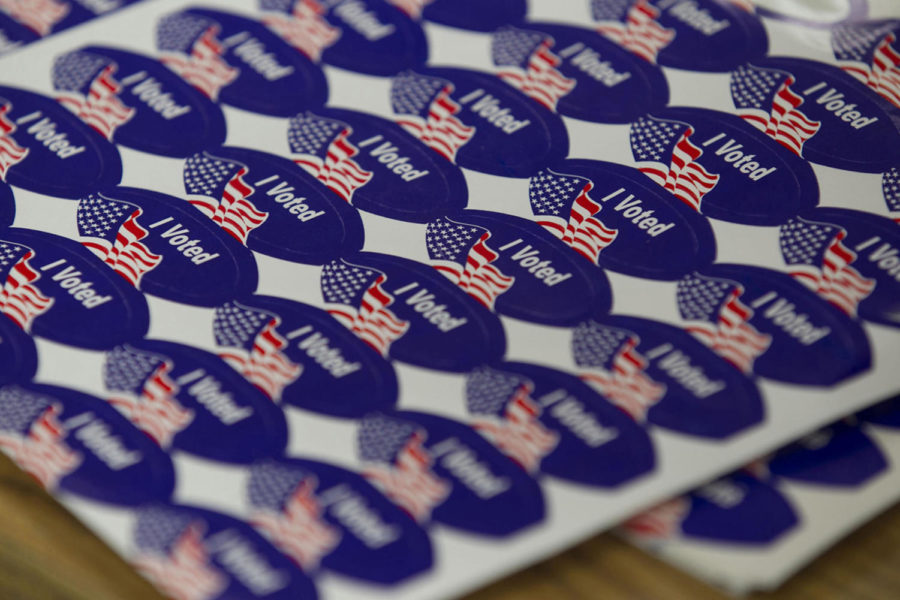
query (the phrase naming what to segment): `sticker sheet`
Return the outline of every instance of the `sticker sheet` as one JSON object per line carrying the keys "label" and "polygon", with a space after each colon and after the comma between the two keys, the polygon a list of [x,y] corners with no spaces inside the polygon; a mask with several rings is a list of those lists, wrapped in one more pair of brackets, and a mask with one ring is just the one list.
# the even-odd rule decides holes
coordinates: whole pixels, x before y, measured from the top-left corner
{"label": "sticker sheet", "polygon": [[177,0],[152,0],[74,28],[0,59],[0,352],[0,447],[171,598],[452,598],[545,556],[898,391],[895,357],[900,353],[900,100],[900,49],[888,2],[841,2],[813,18],[803,2],[755,4],[739,0],[452,1],[448,0],[224,0],[208,7]]}

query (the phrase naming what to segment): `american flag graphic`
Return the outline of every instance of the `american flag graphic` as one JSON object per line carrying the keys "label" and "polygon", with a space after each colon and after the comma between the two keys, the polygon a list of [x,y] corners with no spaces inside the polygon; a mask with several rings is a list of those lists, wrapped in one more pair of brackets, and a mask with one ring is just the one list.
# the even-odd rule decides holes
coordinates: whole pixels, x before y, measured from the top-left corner
{"label": "american flag graphic", "polygon": [[432,3],[435,0],[388,0],[388,2],[404,12],[412,19],[416,19],[420,18],[422,13],[427,5]]}
{"label": "american flag graphic", "polygon": [[285,387],[297,380],[302,372],[302,367],[294,363],[281,352],[288,346],[287,341],[276,331],[281,322],[280,317],[262,310],[251,308],[234,301],[215,308],[213,331],[217,344],[229,348],[220,352],[219,356],[274,401],[279,401]]}
{"label": "american flag graphic", "polygon": [[174,437],[191,423],[194,417],[194,412],[183,407],[176,398],[180,388],[170,377],[173,366],[170,360],[158,355],[142,351],[127,345],[123,345],[115,348],[107,354],[103,373],[105,388],[118,394],[108,401],[125,415],[129,420],[155,440],[164,449],[169,448]]}
{"label": "american flag graphic", "polygon": [[638,162],[638,169],[693,209],[701,211],[702,198],[716,187],[720,175],[708,172],[704,166],[697,161],[703,154],[702,150],[690,141],[695,129],[686,123],[649,116],[640,118],[631,125],[630,138],[633,154]]}
{"label": "american flag graphic", "polygon": [[553,38],[538,32],[520,29],[510,26],[505,26],[492,35],[492,58],[495,65],[499,67],[498,76],[550,110],[555,112],[558,101],[573,90],[578,81],[563,75],[557,68],[563,62],[551,49],[554,45]]}
{"label": "american flag graphic", "polygon": [[58,0],[0,0],[0,10],[42,37],[51,33],[55,25],[61,21],[70,11],[69,4]]}
{"label": "american flag graphic", "polygon": [[655,64],[659,52],[666,48],[675,38],[677,31],[662,26],[658,21],[661,11],[646,0],[592,0],[591,4],[593,20],[598,21],[597,31],[618,44],[648,61]]}
{"label": "american flag graphic", "polygon": [[313,61],[319,61],[323,50],[334,44],[341,35],[341,30],[329,24],[324,15],[326,10],[318,0],[261,0],[260,9],[268,11],[262,19],[263,23],[288,43]]}
{"label": "american flag graphic", "polygon": [[15,322],[26,332],[30,332],[33,321],[53,306],[53,299],[44,296],[34,284],[41,278],[40,274],[30,265],[30,261],[35,255],[33,250],[25,246],[0,240],[0,307],[0,311]]}
{"label": "american flag graphic", "polygon": [[322,516],[323,510],[315,494],[318,484],[316,476],[296,467],[266,461],[257,463],[251,468],[247,494],[250,511],[249,521],[260,530],[303,569],[309,571],[316,569],[322,558],[330,553],[341,541],[341,531],[324,520]]}
{"label": "american flag graphic", "polygon": [[838,226],[795,217],[786,222],[780,229],[780,245],[783,256],[792,276],[850,316],[856,317],[858,304],[875,289],[876,280],[864,278],[851,264],[857,259],[857,254],[843,244],[847,231]]}
{"label": "american flag graphic", "polygon": [[692,274],[684,277],[677,283],[677,302],[682,318],[691,322],[687,330],[744,373],[751,373],[755,360],[767,350],[771,343],[771,336],[759,332],[749,321],[755,312],[740,300],[744,290],[740,284],[730,280]]}
{"label": "american flag graphic", "polygon": [[82,462],[82,456],[66,444],[67,431],[57,419],[63,409],[51,399],[15,385],[8,385],[0,389],[0,448],[22,469],[33,476],[47,489],[53,489],[63,477],[75,470]]}
{"label": "american flag graphic", "polygon": [[116,129],[131,120],[136,113],[135,109],[124,105],[118,95],[122,88],[120,83],[113,77],[118,68],[117,64],[106,58],[86,52],[76,51],[61,55],[55,62],[53,68],[53,84],[55,89],[64,93],[56,99],[111,142]]}
{"label": "american flag graphic", "polygon": [[232,160],[217,157],[205,151],[187,158],[184,173],[185,188],[189,195],[188,201],[245,246],[251,232],[267,220],[269,213],[259,210],[249,198],[256,190],[243,179],[250,172],[247,166]]}
{"label": "american flag graphic", "polygon": [[663,398],[666,392],[666,385],[653,380],[645,371],[649,364],[648,360],[636,349],[641,339],[630,331],[589,321],[581,324],[574,330],[572,346],[575,362],[582,371],[581,378],[614,404],[639,421],[645,421],[648,410]]}
{"label": "american flag graphic", "polygon": [[389,308],[394,302],[394,297],[383,288],[387,278],[385,274],[374,269],[352,264],[341,258],[324,265],[321,277],[321,288],[328,312],[360,338],[383,356],[388,355],[391,344],[402,337],[410,327],[408,322],[397,318]]}
{"label": "american flag graphic", "polygon": [[646,541],[671,539],[680,532],[682,523],[690,510],[690,500],[686,497],[678,497],[658,505],[653,508],[626,521],[623,526],[626,533]]}
{"label": "american flag graphic", "polygon": [[471,371],[466,381],[466,401],[469,412],[476,416],[471,425],[502,451],[530,473],[538,471],[543,458],[557,447],[559,437],[556,432],[547,429],[539,419],[543,410],[531,397],[535,385],[528,378],[484,366]]}
{"label": "american flag graphic", "polygon": [[400,116],[396,121],[409,132],[450,161],[454,161],[458,150],[471,140],[476,131],[475,127],[464,125],[455,115],[461,110],[461,106],[449,96],[455,88],[449,81],[440,78],[420,75],[409,70],[393,77],[391,91],[391,102],[394,113]]}
{"label": "american flag graphic", "polygon": [[204,539],[206,524],[167,507],[154,507],[140,509],[134,533],[135,552],[131,561],[138,571],[147,578],[165,595],[175,600],[210,600],[217,597],[227,586],[229,579],[212,564]]}
{"label": "american flag graphic", "polygon": [[730,86],[733,100],[739,114],[743,119],[799,156],[802,156],[803,145],[818,132],[821,123],[809,119],[799,108],[805,101],[789,87],[795,83],[795,78],[789,73],[775,69],[761,68],[750,65],[742,65],[732,73]]}
{"label": "american flag graphic", "polygon": [[6,176],[10,168],[23,160],[29,154],[29,149],[21,147],[11,135],[16,131],[17,127],[7,116],[12,109],[12,103],[0,97],[0,180],[6,181]]}
{"label": "american flag graphic", "polygon": [[81,243],[89,249],[130,283],[136,287],[140,285],[142,277],[159,265],[163,257],[153,253],[140,241],[149,234],[138,222],[138,218],[143,214],[143,210],[135,204],[105,197],[101,192],[84,197],[79,201],[77,211],[77,224]]}
{"label": "american flag graphic", "polygon": [[428,436],[425,431],[412,424],[378,414],[372,414],[362,419],[357,438],[359,455],[366,465],[362,473],[392,501],[420,522],[427,521],[434,509],[446,499],[451,491],[451,485],[432,472],[433,457],[423,444]]}
{"label": "american flag graphic", "polygon": [[888,208],[893,214],[892,219],[900,225],[900,168],[894,167],[884,173],[882,179],[882,189],[886,204]]}
{"label": "american flag graphic", "polygon": [[493,263],[500,255],[487,245],[491,235],[487,229],[454,221],[446,217],[442,217],[428,223],[426,230],[426,243],[432,266],[446,276],[463,290],[487,308],[492,309],[497,298],[511,288],[515,279],[502,273]]}
{"label": "american flag graphic", "polygon": [[353,159],[360,151],[349,139],[354,130],[348,125],[340,121],[317,116],[307,112],[291,118],[289,122],[288,141],[296,164],[315,177],[347,202],[351,201],[355,190],[365,185],[373,176],[372,172],[364,170]]}
{"label": "american flag graphic", "polygon": [[156,33],[157,47],[164,53],[160,60],[189,83],[213,100],[217,100],[221,89],[231,83],[238,77],[240,70],[227,64],[222,57],[224,49],[217,37],[221,27],[206,18],[182,13],[167,16],[160,20]]}
{"label": "american flag graphic", "polygon": [[600,252],[612,244],[618,235],[618,230],[607,226],[596,217],[602,207],[590,198],[589,194],[594,184],[589,179],[574,175],[557,173],[549,169],[543,169],[529,181],[529,199],[536,222],[594,264],[598,264]]}
{"label": "american flag graphic", "polygon": [[900,107],[900,49],[894,31],[900,28],[900,20],[877,24],[842,24],[834,28],[832,34],[832,48],[841,68],[896,106]]}

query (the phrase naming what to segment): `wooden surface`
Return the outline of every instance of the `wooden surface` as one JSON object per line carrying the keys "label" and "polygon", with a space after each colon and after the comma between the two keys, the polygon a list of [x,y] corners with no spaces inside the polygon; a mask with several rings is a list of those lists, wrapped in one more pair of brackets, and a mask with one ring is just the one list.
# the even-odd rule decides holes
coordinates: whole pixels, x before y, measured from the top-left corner
{"label": "wooden surface", "polygon": [[[0,454],[0,514],[4,515],[0,529],[0,600],[162,600],[150,586],[39,487]],[[724,600],[727,596],[608,535],[600,535],[560,555],[467,596],[464,600]],[[754,595],[751,600],[813,600],[846,599],[875,600],[900,598],[900,505],[858,530],[775,593]]]}

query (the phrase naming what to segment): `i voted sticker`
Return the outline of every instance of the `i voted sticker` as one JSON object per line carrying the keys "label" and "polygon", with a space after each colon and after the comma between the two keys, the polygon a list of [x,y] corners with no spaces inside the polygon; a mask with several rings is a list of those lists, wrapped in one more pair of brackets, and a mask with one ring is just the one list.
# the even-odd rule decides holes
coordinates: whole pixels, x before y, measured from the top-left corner
{"label": "i voted sticker", "polygon": [[853,487],[860,486],[886,471],[888,467],[886,458],[872,439],[860,428],[842,422],[822,429],[778,451],[767,463],[768,470],[772,475],[811,484],[841,487]]}
{"label": "i voted sticker", "polygon": [[79,241],[115,272],[142,292],[193,305],[214,306],[235,296],[254,291],[257,283],[256,263],[250,251],[222,230],[186,205],[183,200],[155,192],[134,188],[116,187],[85,196],[79,202],[76,214]]}
{"label": "i voted sticker", "polygon": [[313,61],[321,61],[334,66],[371,75],[387,76],[424,64],[428,54],[428,45],[422,28],[402,9],[385,0],[258,0],[264,12],[263,22],[288,43]]}
{"label": "i voted sticker", "polygon": [[118,346],[107,354],[102,373],[109,402],[164,449],[173,448],[215,460],[233,463],[249,463],[258,459],[282,454],[287,441],[287,427],[283,413],[271,400],[215,355],[177,343],[152,340],[143,340]]}
{"label": "i voted sticker", "polygon": [[156,503],[143,506],[137,511],[127,558],[136,569],[166,596],[174,598],[200,598],[212,600],[224,600],[234,598],[276,600],[316,600],[318,596],[312,581],[298,566],[246,523],[226,515],[191,506]]}
{"label": "i voted sticker", "polygon": [[669,95],[666,79],[659,68],[587,29],[541,23],[529,23],[524,28],[509,26],[498,29],[492,36],[492,59],[499,77],[548,109],[570,117],[591,121],[611,123],[627,123],[653,110],[662,108],[668,103]]}
{"label": "i voted sticker", "polygon": [[30,383],[15,383],[0,387],[0,447],[17,464],[50,491],[62,490],[107,503],[130,505],[170,498],[175,484],[173,466],[168,456],[150,439],[100,399],[64,388]]}
{"label": "i voted sticker", "polygon": [[4,228],[12,224],[15,218],[16,208],[14,196],[12,189],[8,186],[0,182],[0,229]]}
{"label": "i voted sticker", "polygon": [[714,481],[684,496],[668,501],[626,522],[625,531],[639,541],[647,543],[657,543],[679,537],[744,545],[769,545],[798,526],[799,518],[786,497],[775,487],[746,474],[739,473]]}
{"label": "i voted sticker", "polygon": [[532,212],[537,223],[593,264],[630,275],[655,279],[674,279],[715,259],[716,249],[715,239],[708,221],[694,210],[675,200],[664,190],[653,185],[637,170],[617,164],[587,160],[566,160],[539,172],[529,183],[529,198]]}
{"label": "i voted sticker", "polygon": [[53,82],[58,101],[111,142],[155,154],[177,157],[185,157],[206,148],[222,144],[225,138],[225,120],[219,107],[156,60],[138,54],[101,46],[88,46],[58,56],[53,65]]}
{"label": "i voted sticker", "polygon": [[432,266],[486,308],[515,318],[552,325],[572,325],[592,314],[607,312],[612,301],[609,283],[601,270],[594,268],[536,224],[517,217],[484,211],[469,210],[438,218],[427,225],[425,243]]}
{"label": "i voted sticker", "polygon": [[900,325],[900,235],[896,224],[889,219],[854,210],[834,208],[819,208],[792,218],[780,228],[780,248],[788,271],[795,279],[850,316],[894,326]]}
{"label": "i voted sticker", "polygon": [[682,69],[705,71],[727,71],[753,58],[764,56],[769,48],[765,29],[755,14],[753,3],[748,0],[591,0],[591,9],[597,32],[619,44],[649,62]]}
{"label": "i voted sticker", "polygon": [[15,322],[4,315],[0,315],[0,385],[17,380],[27,381],[33,377],[37,369],[37,353],[33,339]]}
{"label": "i voted sticker", "polygon": [[477,0],[387,0],[414,18],[421,17],[429,21],[452,27],[476,31],[491,32],[503,25],[523,20],[527,12],[527,0],[495,0],[489,3],[484,3]]}
{"label": "i voted sticker", "polygon": [[468,371],[478,365],[500,358],[505,352],[505,332],[497,317],[435,270],[427,266],[410,260],[366,252],[333,261],[324,266],[321,277],[321,288],[326,310],[335,318],[381,355],[422,367],[451,371]]}
{"label": "i voted sticker", "polygon": [[743,119],[794,153],[812,162],[832,167],[854,171],[880,173],[900,163],[900,132],[895,122],[898,115],[896,108],[850,75],[833,66],[804,59],[776,57],[754,60],[736,69],[731,76],[731,95],[736,110]]}
{"label": "i voted sticker", "polygon": [[466,181],[460,169],[433,152],[396,124],[378,117],[354,111],[330,108],[303,112],[290,119],[287,139],[292,161],[344,200],[361,210],[404,221],[423,222],[464,207],[468,196]]}
{"label": "i voted sticker", "polygon": [[430,569],[433,561],[431,543],[425,530],[357,473],[324,463],[298,459],[262,460],[251,467],[245,495],[249,522],[283,552],[309,573],[321,568],[368,581],[385,584],[393,584]]}
{"label": "i voted sticker", "polygon": [[282,402],[308,410],[340,417],[359,417],[373,410],[392,408],[397,399],[398,385],[393,368],[389,362],[323,310],[298,302],[267,296],[250,296],[223,304],[216,309],[212,328],[220,357],[274,401]]}
{"label": "i voted sticker", "polygon": [[543,521],[545,509],[541,488],[520,466],[508,458],[472,429],[456,421],[423,413],[404,411],[391,413],[374,413],[363,419],[358,430],[357,447],[359,457],[363,465],[362,474],[385,495],[419,522],[433,521],[467,531],[489,536],[506,536]]}
{"label": "i voted sticker", "polygon": [[156,26],[156,45],[161,54],[160,61],[211,99],[242,109],[274,116],[287,117],[305,108],[324,104],[328,93],[327,81],[319,68],[261,23],[229,13],[202,9],[189,9],[163,17]]}
{"label": "i voted sticker", "polygon": [[0,181],[39,193],[66,198],[76,198],[105,186],[118,184],[122,174],[122,163],[117,149],[97,132],[55,101],[40,95],[11,87],[0,86],[0,144],[3,154],[0,163]]}
{"label": "i voted sticker", "polygon": [[466,379],[466,406],[471,415],[471,425],[499,449],[530,473],[540,472],[585,484],[603,487],[619,486],[651,471],[655,464],[655,455],[650,437],[640,425],[609,403],[576,377],[537,365],[518,363],[499,363],[495,366],[482,366],[471,372]]}
{"label": "i voted sticker", "polygon": [[185,162],[183,177],[188,201],[227,233],[252,250],[286,260],[311,264],[321,264],[343,254],[362,248],[364,232],[361,219],[355,209],[326,190],[289,160],[263,152],[235,147],[222,147],[195,154]]}
{"label": "i voted sticker", "polygon": [[900,30],[900,20],[883,20],[842,24],[833,29],[831,42],[834,55],[843,70],[895,106],[900,107],[900,45],[897,41],[897,35]]}
{"label": "i voted sticker", "polygon": [[568,135],[560,117],[546,110],[523,94],[494,77],[480,72],[454,68],[430,68],[402,72],[391,80],[391,104],[397,123],[444,158],[462,167],[490,174],[512,177],[529,177],[545,165],[568,155]]}
{"label": "i voted sticker", "polygon": [[641,318],[612,315],[602,319],[585,321],[573,330],[572,351],[581,379],[600,394],[639,422],[646,422],[691,435],[721,439],[761,423],[765,412],[760,393],[753,381],[688,334],[673,326]]}
{"label": "i voted sticker", "polygon": [[819,199],[819,188],[814,172],[806,161],[733,115],[705,109],[681,107],[666,109],[638,119],[631,127],[630,136],[632,154],[639,170],[688,206],[708,217],[752,225],[777,225],[798,212],[815,206]]}
{"label": "i voted sticker", "polygon": [[6,282],[0,289],[0,310],[27,333],[65,344],[95,350],[105,349],[145,334],[149,324],[148,307],[143,295],[119,276],[106,268],[91,252],[76,242],[59,236],[26,229],[10,228],[0,234],[0,279]]}
{"label": "i voted sticker", "polygon": [[790,383],[810,385],[833,385],[868,369],[871,365],[869,342],[861,325],[788,275],[759,267],[717,263],[701,272],[688,275],[678,282],[677,305],[687,330],[743,372]]}

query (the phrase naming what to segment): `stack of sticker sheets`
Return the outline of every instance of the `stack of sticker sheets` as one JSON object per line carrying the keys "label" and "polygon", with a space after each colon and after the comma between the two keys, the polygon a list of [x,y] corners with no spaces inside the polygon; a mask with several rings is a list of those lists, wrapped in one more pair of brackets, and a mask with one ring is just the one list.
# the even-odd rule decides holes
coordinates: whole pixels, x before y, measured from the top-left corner
{"label": "stack of sticker sheets", "polygon": [[[897,393],[900,307],[900,26],[887,0],[834,2],[811,19],[800,1],[756,6],[748,0],[264,0],[224,0],[204,6],[178,0],[150,0],[81,25],[0,58],[0,415],[0,447],[172,599],[424,599],[456,596],[543,557]],[[632,523],[629,529],[675,546],[692,536],[740,545],[746,524],[728,509],[753,515],[758,545],[829,511],[785,499],[810,468],[802,458],[774,458]],[[0,2],[13,21],[53,30],[67,6],[105,2]],[[787,549],[797,561],[871,513],[844,509],[847,524]],[[767,560],[757,580],[732,586],[770,585],[785,576]],[[869,443],[878,472],[891,471],[889,449]],[[813,453],[852,426],[841,425],[802,447]],[[703,562],[707,546],[680,562]]]}

